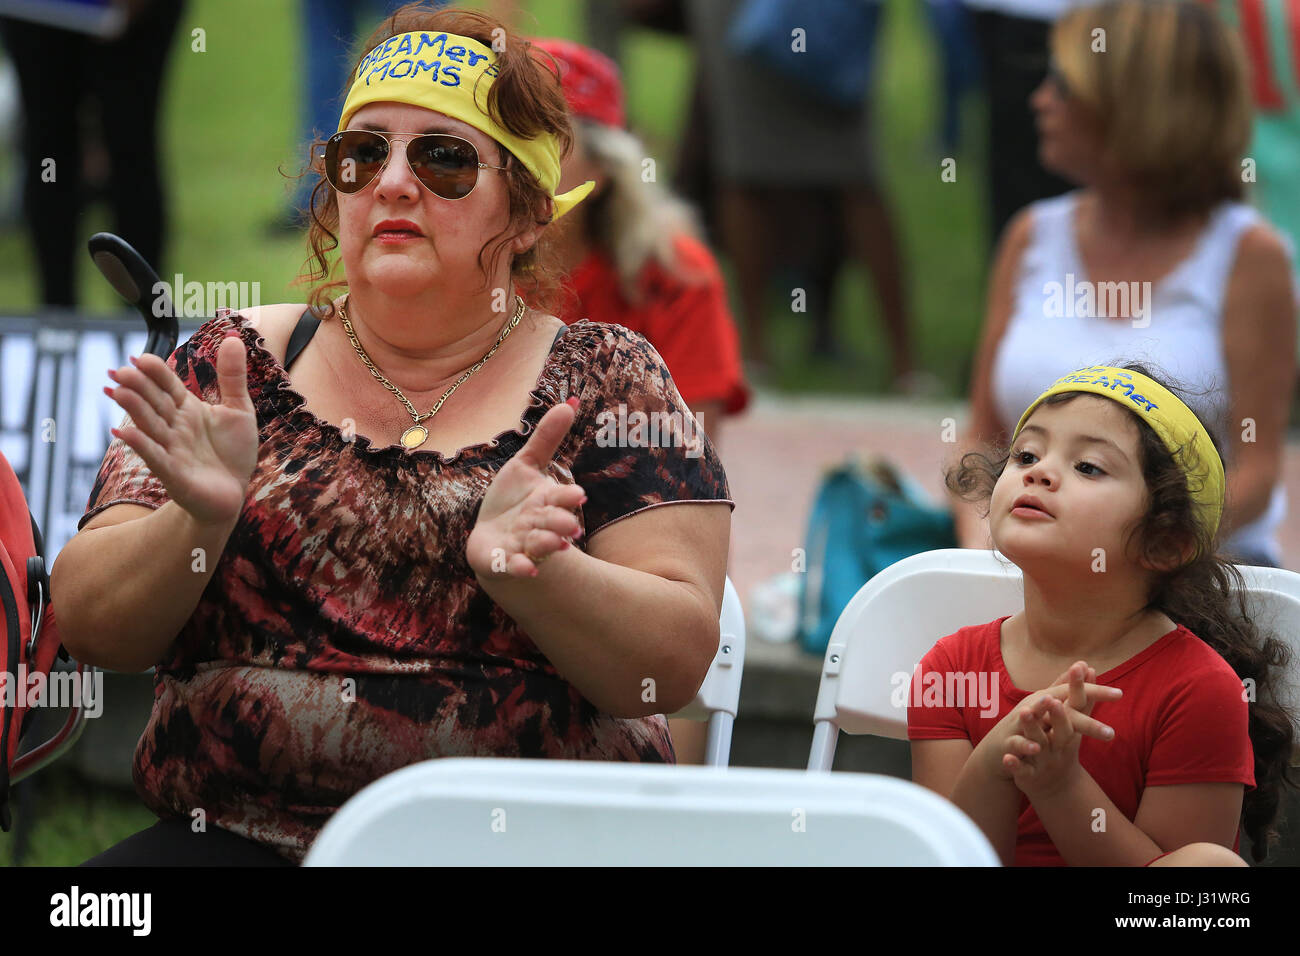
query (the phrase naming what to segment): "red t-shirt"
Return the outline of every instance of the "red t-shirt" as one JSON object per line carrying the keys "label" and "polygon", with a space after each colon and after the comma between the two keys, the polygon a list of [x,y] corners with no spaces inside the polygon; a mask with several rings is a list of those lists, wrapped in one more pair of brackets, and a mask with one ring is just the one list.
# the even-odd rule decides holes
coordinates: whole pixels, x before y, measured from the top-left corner
{"label": "red t-shirt", "polygon": [[652,259],[643,269],[639,279],[643,297],[638,306],[625,299],[613,261],[602,251],[594,251],[570,273],[565,285],[566,294],[557,316],[570,325],[581,318],[621,325],[645,336],[663,359],[683,399],[694,409],[706,402],[723,401],[727,414],[736,414],[747,406],[750,394],[742,374],[738,334],[729,309],[726,288],[715,259],[704,244],[684,234],[674,241],[679,265],[686,278],[676,276]]}
{"label": "red t-shirt", "polygon": [[[1098,677],[1097,683],[1121,688],[1125,694],[1119,701],[1100,701],[1093,707],[1092,716],[1116,729],[1110,743],[1084,736],[1079,751],[1079,761],[1124,816],[1133,822],[1146,786],[1232,781],[1254,787],[1253,750],[1249,737],[1247,705],[1241,680],[1218,653],[1181,625],[1132,658]],[[908,739],[967,739],[975,747],[996,724],[1030,693],[1013,686],[1001,655],[1001,626],[1005,617],[984,625],[965,627],[937,642],[918,665],[922,691],[908,691]],[[1066,865],[1027,798],[1022,797],[1015,857],[1017,866]],[[944,679],[943,688],[952,687],[952,699],[935,700],[937,682],[924,676],[929,673],[975,675],[962,681]],[[994,687],[996,692],[997,715],[987,715]],[[964,706],[945,706],[973,694],[985,702],[963,700]]]}

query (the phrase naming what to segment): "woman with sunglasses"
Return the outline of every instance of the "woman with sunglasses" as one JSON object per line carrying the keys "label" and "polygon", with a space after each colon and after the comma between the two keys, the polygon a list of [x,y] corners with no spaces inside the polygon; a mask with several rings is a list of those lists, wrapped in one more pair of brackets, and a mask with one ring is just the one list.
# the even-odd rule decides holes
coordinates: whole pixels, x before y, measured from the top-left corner
{"label": "woman with sunglasses", "polygon": [[[119,670],[156,667],[156,706],[135,755],[136,789],[162,822],[95,858],[100,864],[157,861],[299,862],[330,814],[367,783],[415,761],[448,755],[672,762],[665,717],[692,700],[716,651],[731,509],[724,472],[707,439],[695,432],[666,367],[642,337],[617,326],[561,320],[522,304],[542,301],[551,281],[538,256],[550,222],[583,198],[591,184],[557,195],[561,158],[572,136],[559,83],[528,46],[486,16],[407,5],[372,34],[320,165],[311,238],[325,280],[336,241],[348,293],[328,299],[343,280],[318,284],[310,298],[320,323],[300,319],[302,305],[217,314],[165,363],[145,357],[114,374],[113,397],[129,414],[104,460],[79,534],[62,551],[54,572],[63,639],[77,659]],[[652,418],[657,430],[610,428],[610,424]]]}
{"label": "woman with sunglasses", "polygon": [[[1207,5],[1166,0],[1121,0],[1076,8],[1056,23],[1051,35],[1052,67],[1032,98],[1044,166],[1080,184],[1075,192],[1029,205],[1014,217],[1004,233],[991,275],[986,320],[972,378],[970,424],[963,452],[1005,442],[1023,407],[1048,384],[1077,367],[1132,359],[1157,363],[1194,395],[1198,413],[1229,437],[1225,550],[1243,564],[1280,565],[1277,533],[1287,509],[1280,473],[1295,368],[1295,299],[1290,252],[1278,233],[1244,202],[1251,114],[1247,65],[1236,38]],[[965,547],[988,548],[988,525],[970,504],[955,503],[959,538]]]}

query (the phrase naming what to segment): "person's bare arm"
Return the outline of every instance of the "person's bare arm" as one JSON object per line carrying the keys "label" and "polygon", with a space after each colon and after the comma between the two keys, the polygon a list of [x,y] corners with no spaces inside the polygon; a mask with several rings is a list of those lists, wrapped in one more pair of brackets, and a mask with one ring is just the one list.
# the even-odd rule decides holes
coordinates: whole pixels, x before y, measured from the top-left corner
{"label": "person's bare arm", "polygon": [[[1014,302],[1015,283],[1021,260],[1031,237],[1032,217],[1025,209],[1014,216],[1005,229],[996,255],[987,296],[985,320],[972,372],[969,422],[947,467],[954,467],[965,454],[972,452],[990,453],[993,445],[1007,440],[1006,427],[998,418],[993,402],[991,378],[994,361],[1000,341],[1005,332]],[[986,521],[977,505],[950,496],[958,542],[961,547],[987,549],[990,545]]]}
{"label": "person's bare arm", "polygon": [[985,835],[1004,865],[1010,865],[1014,861],[1021,793],[1013,781],[984,772],[978,759],[972,759],[975,749],[967,739],[913,740],[911,744],[913,781],[948,799],[971,818]]}
{"label": "person's bare arm", "polygon": [[[1027,707],[1016,734],[1009,738],[1003,760],[1020,790],[1027,796],[1061,857],[1071,866],[1140,866],[1161,854],[1194,843],[1216,843],[1228,849],[1232,848],[1240,820],[1244,787],[1241,783],[1215,782],[1147,787],[1135,818],[1131,823],[1077,758],[1082,737],[1075,729],[1073,703],[1042,696]],[[1185,735],[1194,739],[1194,746],[1215,747],[1202,733]],[[1237,693],[1231,684],[1227,693]]]}
{"label": "person's bare arm", "polygon": [[[1061,857],[1071,866],[1140,866],[1159,855],[1193,843],[1208,842],[1232,849],[1240,819],[1244,785],[1228,783],[1208,783],[1146,788],[1136,819],[1130,822],[1085,769],[1079,767],[1064,788],[1034,801],[1035,810]],[[1096,824],[1099,820],[1106,822],[1100,829]]]}
{"label": "person's bare arm", "polygon": [[105,389],[129,416],[113,434],[136,453],[165,489],[170,500],[153,512],[141,505],[118,504],[97,515],[62,549],[51,573],[51,594],[58,612],[60,635],[70,654],[85,663],[122,671],[144,670],[160,659],[195,607],[239,518],[259,447],[256,414],[247,390],[246,349],[233,333],[218,347],[217,384],[222,401],[212,405],[190,390],[164,360],[149,353],[110,373],[118,387]]}
{"label": "person's bare arm", "polygon": [[[708,724],[703,721],[680,718],[668,720],[677,763],[682,764],[703,765],[706,759]],[[700,428],[708,437],[715,450],[720,454],[720,437],[726,406],[724,401],[717,400],[698,403],[693,410]]]}
{"label": "person's bare arm", "polygon": [[720,501],[685,501],[646,508],[595,529],[585,551],[568,544],[582,529],[574,511],[587,499],[580,485],[557,483],[545,470],[574,421],[577,398],[548,410],[522,449],[499,470],[486,491],[466,546],[466,557],[481,587],[526,633],[566,680],[599,710],[616,717],[633,718],[679,711],[693,700],[717,651],[730,528],[730,505]]}
{"label": "person's bare arm", "polygon": [[679,711],[693,700],[716,653],[731,514],[726,503],[691,503],[652,508],[622,519],[596,532],[585,551],[570,547],[548,557],[535,578],[480,573],[480,585],[523,629],[565,678],[597,708],[616,717],[633,718]]}
{"label": "person's bare arm", "polygon": [[120,672],[141,672],[160,660],[194,610],[211,577],[236,521],[203,525],[173,501],[155,509],[127,503],[112,506],[96,516],[62,548],[51,572],[51,595],[57,608],[60,637],[69,654],[82,663]]}
{"label": "person's bare arm", "polygon": [[1296,373],[1295,353],[1296,311],[1290,264],[1282,242],[1271,229],[1258,225],[1242,236],[1225,301],[1222,331],[1228,378],[1228,433],[1221,437],[1232,455],[1226,477],[1227,495],[1222,534],[1255,520],[1265,512],[1281,472],[1287,427]]}

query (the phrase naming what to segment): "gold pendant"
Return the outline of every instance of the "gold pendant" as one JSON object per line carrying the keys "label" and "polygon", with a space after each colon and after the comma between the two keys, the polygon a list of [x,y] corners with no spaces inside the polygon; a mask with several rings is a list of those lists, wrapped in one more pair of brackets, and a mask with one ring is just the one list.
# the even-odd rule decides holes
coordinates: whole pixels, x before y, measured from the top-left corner
{"label": "gold pendant", "polygon": [[423,425],[415,424],[403,432],[400,440],[402,445],[408,449],[415,449],[424,443],[427,439],[429,434],[427,430]]}

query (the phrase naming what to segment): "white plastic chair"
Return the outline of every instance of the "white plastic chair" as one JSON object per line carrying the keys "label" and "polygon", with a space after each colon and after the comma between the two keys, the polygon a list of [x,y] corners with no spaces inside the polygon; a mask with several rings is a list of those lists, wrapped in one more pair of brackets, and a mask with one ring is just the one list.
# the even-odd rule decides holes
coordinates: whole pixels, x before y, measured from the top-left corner
{"label": "white plastic chair", "polygon": [[726,577],[721,611],[719,648],[700,688],[691,704],[671,716],[675,719],[708,720],[705,756],[705,765],[715,767],[728,767],[733,725],[738,709],[744,662],[746,631],[742,602],[729,577]]}
{"label": "white plastic chair", "polygon": [[919,786],[892,777],[852,774],[811,774],[795,770],[657,765],[619,762],[460,758],[424,761],[388,775],[359,792],[328,821],[304,860],[306,866],[425,865],[452,866],[913,865],[996,866],[997,856],[979,829],[951,804]]}
{"label": "white plastic chair", "polygon": [[[809,771],[831,770],[839,731],[907,740],[907,694],[913,669],[936,641],[964,626],[984,623],[1023,609],[1023,579],[1020,569],[995,552],[969,549],[942,549],[910,556],[883,570],[864,585],[844,609],[834,627],[824,660],[814,717],[815,728],[808,766]],[[1300,574],[1280,569],[1245,566],[1240,568],[1247,586],[1247,609],[1260,628],[1285,641],[1300,655]],[[1300,700],[1293,683],[1279,686],[1279,697],[1294,708]]]}

